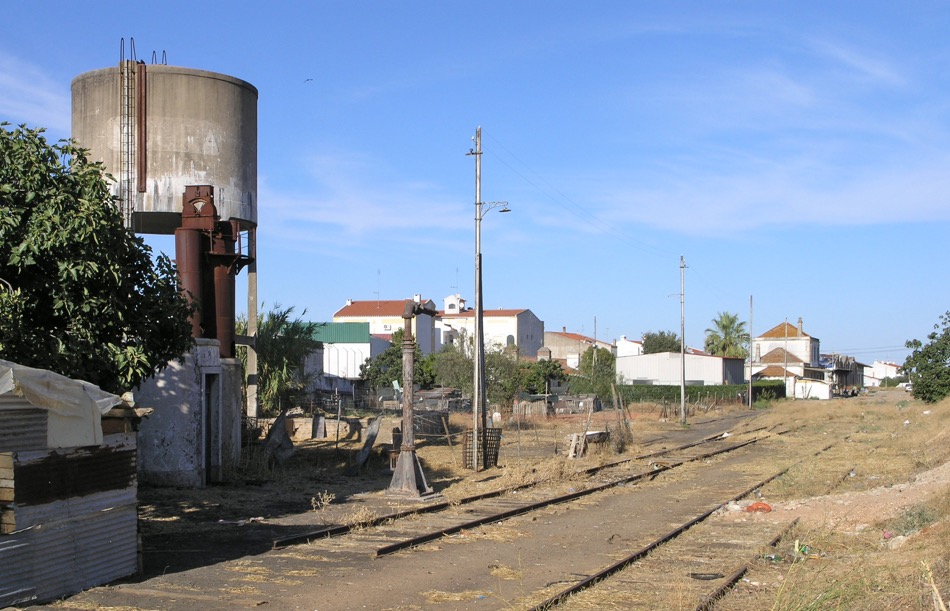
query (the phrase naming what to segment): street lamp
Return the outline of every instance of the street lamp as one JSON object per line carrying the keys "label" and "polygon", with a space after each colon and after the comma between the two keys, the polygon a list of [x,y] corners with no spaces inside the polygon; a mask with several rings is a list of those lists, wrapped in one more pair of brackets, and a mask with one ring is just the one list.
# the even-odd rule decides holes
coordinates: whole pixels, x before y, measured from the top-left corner
{"label": "street lamp", "polygon": [[487,455],[485,444],[487,427],[487,412],[485,404],[485,364],[483,318],[481,247],[481,222],[484,214],[496,208],[503,213],[510,212],[507,202],[481,202],[481,128],[477,127],[475,137],[475,147],[467,154],[475,157],[476,176],[475,213],[475,347],[474,370],[472,455],[472,469],[478,472],[478,463],[479,449],[483,454],[483,466]]}

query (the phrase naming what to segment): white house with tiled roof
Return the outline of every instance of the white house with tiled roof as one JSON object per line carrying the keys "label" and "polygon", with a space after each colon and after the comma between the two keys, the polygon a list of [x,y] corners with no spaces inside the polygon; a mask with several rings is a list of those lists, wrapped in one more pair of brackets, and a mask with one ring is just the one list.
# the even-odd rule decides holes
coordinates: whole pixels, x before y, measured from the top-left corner
{"label": "white house with tiled roof", "polygon": [[797,327],[785,322],[752,339],[752,352],[751,373],[754,379],[763,377],[780,378],[794,375],[800,378],[824,379],[824,371],[820,362],[820,340],[805,333],[802,327],[802,319],[799,318]]}
{"label": "white house with tiled roof", "polygon": [[902,365],[891,362],[875,360],[870,367],[865,368],[864,373],[864,386],[880,386],[881,382],[886,378],[895,378],[901,376],[903,371]]}
{"label": "white house with tiled roof", "polygon": [[[407,303],[414,302],[435,312],[436,306],[432,300],[424,300],[417,294],[412,299],[390,300],[373,300],[359,301],[348,299],[345,306],[336,312],[333,317],[333,322],[369,322],[369,331],[372,336],[390,341],[394,332],[404,328],[403,314]],[[423,354],[437,352],[441,347],[435,325],[436,317],[418,313],[412,320],[412,329],[417,345]]]}
{"label": "white house with tiled roof", "polygon": [[[535,358],[544,341],[544,324],[530,309],[483,309],[484,335],[486,351],[516,345],[520,356]],[[435,323],[436,334],[441,345],[458,344],[474,336],[475,312],[473,308],[467,308],[465,299],[457,294],[444,298],[444,309],[438,313]]]}
{"label": "white house with tiled roof", "polygon": [[799,317],[797,327],[786,321],[770,329],[752,340],[752,357],[749,365],[752,379],[785,379],[787,397],[828,399],[831,395],[831,385],[827,379],[826,371],[821,362],[820,349],[820,340],[805,333],[802,326],[802,319]]}

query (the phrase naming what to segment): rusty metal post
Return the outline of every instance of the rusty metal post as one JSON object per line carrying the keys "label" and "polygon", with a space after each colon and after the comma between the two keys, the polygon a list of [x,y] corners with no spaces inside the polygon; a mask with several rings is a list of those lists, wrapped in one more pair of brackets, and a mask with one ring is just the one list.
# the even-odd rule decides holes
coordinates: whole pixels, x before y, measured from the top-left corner
{"label": "rusty metal post", "polygon": [[433,490],[427,483],[415,451],[414,434],[414,420],[413,391],[415,344],[412,332],[412,317],[419,312],[425,312],[414,302],[408,302],[403,314],[404,322],[404,335],[402,344],[403,368],[403,401],[402,442],[391,482],[387,492],[391,494],[421,498],[425,495],[432,495]]}

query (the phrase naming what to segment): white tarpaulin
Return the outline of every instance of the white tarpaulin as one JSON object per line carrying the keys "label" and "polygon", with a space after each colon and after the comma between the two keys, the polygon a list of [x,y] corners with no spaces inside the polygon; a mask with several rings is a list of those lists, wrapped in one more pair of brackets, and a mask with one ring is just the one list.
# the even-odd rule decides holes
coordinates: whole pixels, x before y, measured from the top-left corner
{"label": "white tarpaulin", "polygon": [[88,382],[77,380],[46,370],[31,368],[0,359],[0,395],[11,393],[24,398],[35,407],[48,410],[48,448],[76,447],[102,444],[101,415],[106,413],[114,406],[122,402],[120,397],[107,392]]}

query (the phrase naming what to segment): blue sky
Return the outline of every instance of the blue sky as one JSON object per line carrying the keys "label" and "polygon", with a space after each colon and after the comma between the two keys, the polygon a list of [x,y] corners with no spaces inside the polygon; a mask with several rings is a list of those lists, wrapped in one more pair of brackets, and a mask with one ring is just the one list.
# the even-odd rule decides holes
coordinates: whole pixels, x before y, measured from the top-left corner
{"label": "blue sky", "polygon": [[946,267],[950,208],[950,5],[946,2],[387,2],[171,2],[157,3],[13,3],[5,8],[5,34],[0,40],[0,120],[46,127],[52,140],[70,135],[69,81],[80,73],[117,64],[120,38],[134,38],[139,60],[165,53],[169,64],[230,74],[256,85],[259,97],[259,292],[264,304],[294,305],[312,320],[328,320],[348,299],[400,299],[419,293],[437,302],[456,291],[472,300],[474,277],[474,163],[468,152],[477,125],[483,129],[482,200],[510,202],[512,214],[487,213],[482,223],[485,308],[531,308],[547,326],[609,339],[680,328],[680,255],[686,259],[686,340],[697,347],[718,311],[730,311],[749,321],[749,295],[754,296],[753,333],[803,317],[805,331],[821,340],[822,351],[903,362],[905,339],[924,337],[950,305]]}

